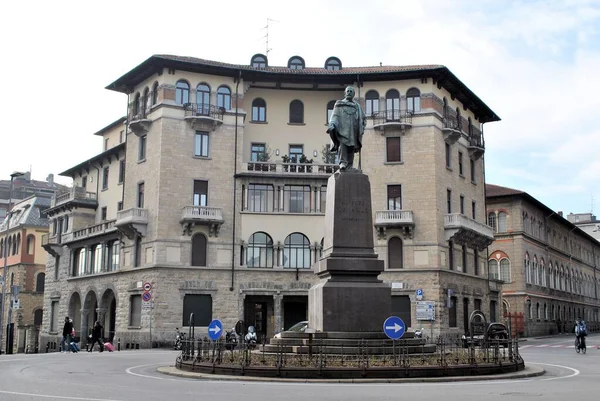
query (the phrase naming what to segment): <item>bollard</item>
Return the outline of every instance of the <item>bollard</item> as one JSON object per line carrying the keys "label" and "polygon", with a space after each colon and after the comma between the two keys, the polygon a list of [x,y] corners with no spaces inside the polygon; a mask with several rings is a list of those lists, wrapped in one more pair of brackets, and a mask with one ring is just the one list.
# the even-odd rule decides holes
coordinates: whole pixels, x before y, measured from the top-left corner
{"label": "bollard", "polygon": [[121,345],[120,338],[118,338],[118,345],[117,350],[120,351],[121,351]]}
{"label": "bollard", "polygon": [[50,352],[49,351],[50,346],[50,342],[47,342],[46,349],[46,353]]}

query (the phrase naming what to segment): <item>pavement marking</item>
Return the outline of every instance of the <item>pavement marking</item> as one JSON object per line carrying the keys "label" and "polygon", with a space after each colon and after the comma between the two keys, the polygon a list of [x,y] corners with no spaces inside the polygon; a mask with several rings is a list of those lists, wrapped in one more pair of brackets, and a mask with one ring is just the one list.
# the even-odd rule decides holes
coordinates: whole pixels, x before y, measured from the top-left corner
{"label": "pavement marking", "polygon": [[138,373],[133,372],[133,369],[137,369],[146,367],[159,366],[164,366],[164,363],[156,363],[152,364],[139,365],[131,367],[130,367],[125,370],[126,373],[131,375],[144,378],[157,379],[171,381],[181,381],[181,379],[185,380],[186,381],[192,381],[192,380],[184,378],[177,379],[168,377],[162,377],[158,375],[155,376]]}
{"label": "pavement marking", "polygon": [[549,381],[563,379],[567,379],[573,377],[574,377],[580,374],[580,371],[574,368],[562,365],[543,363],[539,363],[529,362],[532,364],[549,366],[561,368],[572,371],[574,373],[572,374],[567,376],[555,377],[553,378],[539,379],[539,381]]}
{"label": "pavement marking", "polygon": [[68,400],[93,401],[123,401],[125,400],[110,399],[100,398],[78,397],[51,395],[40,394],[28,393],[5,391],[0,390],[0,394],[4,394],[22,396],[41,398],[51,399]]}

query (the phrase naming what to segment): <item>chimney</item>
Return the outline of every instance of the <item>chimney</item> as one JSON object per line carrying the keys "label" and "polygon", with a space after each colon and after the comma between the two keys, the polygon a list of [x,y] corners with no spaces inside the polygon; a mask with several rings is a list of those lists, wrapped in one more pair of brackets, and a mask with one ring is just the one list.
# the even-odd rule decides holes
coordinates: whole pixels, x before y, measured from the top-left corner
{"label": "chimney", "polygon": [[46,180],[52,187],[54,184],[54,176],[53,174],[49,174],[46,179]]}
{"label": "chimney", "polygon": [[27,171],[29,172],[27,172],[22,176],[25,181],[29,182],[31,179],[31,172]]}
{"label": "chimney", "polygon": [[558,211],[557,214],[561,217],[563,217],[563,212],[562,211]]}

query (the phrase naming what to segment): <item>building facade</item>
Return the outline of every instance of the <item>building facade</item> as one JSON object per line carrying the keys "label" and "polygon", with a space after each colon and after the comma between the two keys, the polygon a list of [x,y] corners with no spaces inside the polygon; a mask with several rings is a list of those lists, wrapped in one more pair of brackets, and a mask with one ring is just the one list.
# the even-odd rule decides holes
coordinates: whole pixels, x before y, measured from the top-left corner
{"label": "building facade", "polygon": [[44,212],[50,204],[50,197],[32,196],[15,204],[0,227],[0,256],[0,265],[4,270],[4,263],[6,259],[7,273],[6,292],[0,299],[1,308],[0,313],[4,313],[4,331],[0,348],[4,352],[10,353],[21,352],[35,352],[38,348],[39,333],[42,324],[43,310],[43,298],[45,287],[45,274],[47,254],[41,244],[43,235],[48,232],[49,221]]}
{"label": "building facade", "polygon": [[26,172],[24,175],[14,178],[13,182],[12,199],[9,199],[10,185],[10,180],[0,180],[0,223],[1,223],[10,209],[10,206],[16,202],[34,195],[46,197],[50,197],[57,191],[62,191],[66,189],[66,187],[60,184],[54,183],[54,174],[49,174],[46,181],[32,180],[30,172]]}
{"label": "building facade", "polygon": [[525,192],[509,188],[487,184],[487,205],[488,223],[494,230],[495,239],[489,250],[488,268],[491,277],[499,279],[503,282],[503,316],[512,327],[513,335],[535,336],[571,332],[578,317],[585,318],[591,330],[596,331],[600,328],[599,317],[600,306],[599,293],[600,277],[598,269],[600,265],[600,243],[584,231],[562,216],[562,212],[555,212]]}
{"label": "building facade", "polygon": [[597,218],[593,213],[569,213],[567,216],[568,221],[572,223],[585,232],[596,239],[598,241],[600,241],[600,222]]}
{"label": "building facade", "polygon": [[[228,328],[241,318],[266,337],[307,318],[308,290],[317,280],[311,268],[323,251],[324,219],[327,178],[338,169],[325,131],[335,101],[342,98],[346,85],[353,85],[367,118],[361,158],[362,170],[370,176],[376,251],[386,266],[382,278],[392,286],[392,310],[413,327],[425,325],[432,334],[463,334],[470,312],[479,308],[496,321],[501,299],[499,281],[488,279],[485,248],[493,239],[491,228],[486,225],[482,125],[500,119],[444,66],[345,68],[339,59],[331,56],[322,68],[307,68],[302,57],[293,56],[286,67],[270,67],[266,56],[258,54],[245,66],[185,57],[154,55],[107,87],[129,95],[127,120],[100,133],[108,139],[108,151],[63,173],[74,179],[73,193],[65,197],[57,196],[49,212],[54,222],[46,247],[55,254],[48,260],[43,338],[55,340],[59,334],[59,316],[76,314],[76,326],[84,333],[94,319],[100,319],[113,337],[128,345],[170,342],[177,327],[187,326],[193,311],[195,326],[206,327],[212,318],[220,318]],[[422,300],[435,303],[435,321],[418,320],[415,290],[422,289]],[[67,241],[57,239],[62,220]],[[123,140],[111,149],[111,138]],[[107,187],[96,187],[106,176]],[[84,237],[71,230],[87,230]],[[89,185],[93,170],[96,186]],[[145,282],[152,289],[145,295]]]}

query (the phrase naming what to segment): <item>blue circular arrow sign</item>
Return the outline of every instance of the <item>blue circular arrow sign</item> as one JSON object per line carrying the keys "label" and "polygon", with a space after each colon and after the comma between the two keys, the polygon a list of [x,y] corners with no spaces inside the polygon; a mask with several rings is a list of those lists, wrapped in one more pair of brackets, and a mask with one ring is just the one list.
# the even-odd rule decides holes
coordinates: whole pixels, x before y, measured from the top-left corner
{"label": "blue circular arrow sign", "polygon": [[221,337],[222,333],[222,328],[223,326],[221,321],[217,319],[211,321],[208,327],[208,334],[211,340],[217,340]]}
{"label": "blue circular arrow sign", "polygon": [[383,328],[384,333],[392,340],[396,340],[402,337],[405,332],[406,327],[403,321],[399,317],[395,316],[390,316],[384,321]]}

